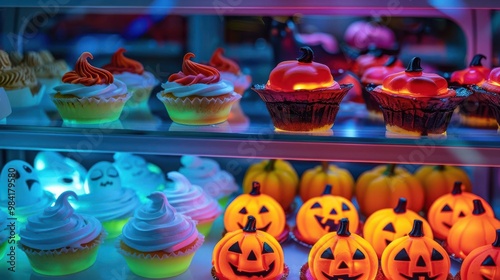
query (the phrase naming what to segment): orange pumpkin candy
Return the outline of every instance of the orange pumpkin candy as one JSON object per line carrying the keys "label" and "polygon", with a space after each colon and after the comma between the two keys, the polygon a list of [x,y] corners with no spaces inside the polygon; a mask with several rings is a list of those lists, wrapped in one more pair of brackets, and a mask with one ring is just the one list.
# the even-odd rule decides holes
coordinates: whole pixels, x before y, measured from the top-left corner
{"label": "orange pumpkin candy", "polygon": [[465,217],[454,224],[450,230],[447,238],[447,242],[450,249],[456,256],[463,259],[476,248],[492,243],[496,239],[495,230],[500,228],[500,221],[488,215],[483,205],[481,200],[478,199],[473,201],[474,208],[472,215]]}
{"label": "orange pumpkin candy", "polygon": [[416,213],[406,209],[407,201],[405,198],[400,198],[397,205],[394,209],[391,208],[379,210],[369,216],[364,225],[363,230],[364,238],[371,244],[372,244],[378,256],[381,257],[384,250],[392,241],[408,234],[412,228],[414,220],[421,219],[423,224],[423,230],[425,235],[430,238],[433,238],[432,230],[429,224]]}
{"label": "orange pumpkin candy", "polygon": [[339,226],[339,221],[343,218],[348,218],[350,222],[350,226],[349,230],[352,232],[356,232],[359,224],[359,217],[355,207],[350,201],[342,197],[331,195],[331,185],[327,185],[322,196],[311,198],[302,205],[297,214],[296,219],[296,226],[294,230],[294,234],[297,239],[307,244],[312,245],[318,241],[323,236],[328,233],[338,230]]}
{"label": "orange pumpkin candy", "polygon": [[328,164],[328,162],[322,162],[321,165],[305,171],[302,176],[299,188],[299,193],[302,201],[306,201],[313,197],[320,196],[324,190],[324,186],[328,184],[336,187],[333,191],[332,195],[338,195],[350,200],[352,197],[354,186],[354,179],[348,170],[340,168],[332,164]]}
{"label": "orange pumpkin candy", "polygon": [[259,182],[254,182],[250,193],[240,195],[233,200],[227,207],[224,216],[224,226],[227,231],[232,231],[242,229],[248,219],[249,216],[253,216],[256,221],[256,225],[257,229],[267,232],[281,242],[285,241],[288,237],[289,230],[286,221],[286,217],[284,212],[280,205],[271,197],[260,192],[261,188]]}
{"label": "orange pumpkin candy", "polygon": [[340,279],[373,280],[377,274],[378,270],[378,259],[375,251],[369,242],[368,242],[358,235],[350,232],[348,219],[344,218],[340,220],[340,226],[338,231],[326,234],[316,242],[310,251],[308,259],[309,272],[313,279],[319,280]]}
{"label": "orange pumpkin candy", "polygon": [[394,280],[423,279],[446,280],[449,274],[450,266],[450,260],[445,250],[436,242],[431,238],[424,236],[423,227],[423,222],[420,220],[414,220],[413,228],[408,236],[401,237],[391,242],[383,252],[381,259],[381,264],[384,275],[388,278]]}
{"label": "orange pumpkin candy", "polygon": [[283,250],[277,240],[266,232],[260,231],[255,228],[256,221],[253,216],[249,216],[245,228],[228,233],[215,245],[212,256],[212,263],[213,265],[212,274],[216,279],[223,280],[238,280],[261,279],[280,279],[280,277],[286,278],[288,268],[285,267]]}
{"label": "orange pumpkin candy", "polygon": [[261,192],[274,198],[281,205],[285,212],[291,212],[291,205],[296,195],[298,186],[299,179],[297,174],[293,167],[289,162],[277,159],[271,159],[262,161],[249,167],[243,179],[243,193],[250,193],[254,181],[261,183]]}
{"label": "orange pumpkin candy", "polygon": [[472,184],[466,172],[460,168],[452,166],[438,165],[440,166],[421,166],[415,173],[415,177],[421,182],[425,195],[425,203],[424,208],[425,210],[429,209],[433,202],[440,197],[451,192],[455,182],[458,181],[463,182],[464,190],[468,192],[472,192]]}
{"label": "orange pumpkin candy", "polygon": [[450,229],[455,223],[464,217],[470,216],[473,211],[473,201],[477,199],[481,200],[487,216],[494,217],[494,213],[490,205],[480,197],[474,194],[462,191],[463,186],[461,182],[455,182],[453,189],[450,193],[443,195],[434,202],[429,209],[427,217],[437,239],[446,240]]}
{"label": "orange pumpkin candy", "polygon": [[490,245],[486,245],[475,249],[465,258],[461,266],[460,272],[461,278],[463,280],[488,279],[486,280],[500,279],[500,229],[496,229],[496,238],[494,242]]}
{"label": "orange pumpkin candy", "polygon": [[389,164],[385,170],[378,167],[373,170],[367,171],[360,175],[356,187],[356,193],[359,206],[361,213],[368,217],[376,211],[385,208],[390,208],[396,205],[400,197],[407,197],[407,208],[418,213],[422,209],[424,202],[424,194],[420,182],[412,175],[403,169],[397,169],[394,164]]}

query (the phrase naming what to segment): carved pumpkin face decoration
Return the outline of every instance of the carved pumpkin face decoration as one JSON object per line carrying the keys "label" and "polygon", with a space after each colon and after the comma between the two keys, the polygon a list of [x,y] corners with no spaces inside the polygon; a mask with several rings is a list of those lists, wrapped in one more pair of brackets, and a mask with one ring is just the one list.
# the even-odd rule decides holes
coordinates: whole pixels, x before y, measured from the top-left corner
{"label": "carved pumpkin face decoration", "polygon": [[423,227],[423,222],[420,220],[415,220],[411,231],[408,236],[401,237],[391,242],[383,252],[381,259],[381,264],[384,275],[389,279],[398,280],[407,280],[411,279],[426,280],[446,280],[448,276],[450,268],[450,260],[445,250],[436,242],[431,238],[424,236]]}
{"label": "carved pumpkin face decoration", "polygon": [[500,229],[496,229],[496,240],[490,245],[483,246],[478,248],[474,250],[467,256],[463,262],[461,267],[460,274],[462,279],[475,279],[492,280],[500,278]]}
{"label": "carved pumpkin face decoration", "polygon": [[216,245],[213,251],[212,261],[216,276],[220,279],[242,280],[245,279],[275,279],[284,273],[284,255],[281,247],[275,238],[263,231],[256,230],[256,220],[253,216],[249,216],[245,228],[227,233]]}
{"label": "carved pumpkin face decoration", "polygon": [[328,233],[318,240],[311,249],[308,260],[309,270],[314,279],[321,280],[341,279],[346,280],[368,280],[375,279],[378,269],[378,259],[375,251],[369,243],[358,235],[349,233],[349,220],[345,218],[340,220],[340,226],[337,232]]}
{"label": "carved pumpkin face decoration", "polygon": [[359,217],[356,209],[350,201],[342,197],[331,195],[331,185],[327,185],[322,196],[312,198],[305,202],[299,210],[296,219],[296,229],[295,234],[298,239],[308,244],[312,245],[324,235],[331,232],[337,231],[339,227],[339,223],[342,218],[348,218],[350,222],[349,231],[354,232],[357,230],[359,222]]}
{"label": "carved pumpkin face decoration", "polygon": [[423,230],[425,235],[430,238],[433,238],[432,230],[429,224],[416,213],[406,209],[407,201],[405,198],[400,198],[397,205],[394,209],[391,208],[379,210],[373,214],[367,219],[363,228],[364,238],[371,244],[372,244],[378,256],[380,258],[384,250],[392,241],[408,234],[411,230],[415,219],[421,219],[423,223]]}
{"label": "carved pumpkin face decoration", "polygon": [[[227,207],[224,216],[224,226],[227,231],[232,231],[242,229],[247,221],[249,216],[254,216],[256,223],[256,228],[268,233],[279,240],[286,239],[288,234],[286,223],[286,217],[284,211],[278,202],[271,197],[260,192],[260,184],[257,182],[253,182],[252,189],[249,194],[243,194],[235,198]],[[284,232],[286,233],[284,237],[282,236]]]}
{"label": "carved pumpkin face decoration", "polygon": [[437,238],[444,240],[446,240],[447,237],[451,228],[455,223],[463,218],[471,215],[473,211],[473,201],[477,199],[481,200],[487,216],[494,217],[494,213],[490,205],[480,197],[474,194],[466,192],[462,192],[462,186],[461,182],[456,182],[451,193],[440,197],[430,206],[428,213],[428,219]]}

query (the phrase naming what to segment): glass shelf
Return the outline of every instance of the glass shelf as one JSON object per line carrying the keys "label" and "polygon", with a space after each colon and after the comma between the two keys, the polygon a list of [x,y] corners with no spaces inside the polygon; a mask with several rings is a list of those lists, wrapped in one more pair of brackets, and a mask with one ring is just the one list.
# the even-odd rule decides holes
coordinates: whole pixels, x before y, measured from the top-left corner
{"label": "glass shelf", "polygon": [[155,98],[151,98],[148,106],[137,108],[125,108],[120,121],[97,125],[75,125],[62,122],[56,111],[31,108],[16,110],[0,124],[0,147],[6,149],[39,150],[55,150],[81,153],[126,151],[134,153],[172,155],[194,154],[205,156],[240,158],[281,158],[295,160],[320,160],[381,163],[392,162],[403,164],[442,164],[488,166],[500,166],[500,135],[496,129],[482,129],[470,128],[460,125],[455,115],[445,136],[433,137],[411,137],[400,135],[388,134],[383,123],[369,118],[363,104],[343,103],[332,130],[320,133],[299,133],[275,131],[264,103],[260,100],[256,99],[253,92],[247,92],[242,101],[242,114],[232,115],[228,121],[221,124],[208,126],[189,126],[173,123],[169,118],[162,104]]}

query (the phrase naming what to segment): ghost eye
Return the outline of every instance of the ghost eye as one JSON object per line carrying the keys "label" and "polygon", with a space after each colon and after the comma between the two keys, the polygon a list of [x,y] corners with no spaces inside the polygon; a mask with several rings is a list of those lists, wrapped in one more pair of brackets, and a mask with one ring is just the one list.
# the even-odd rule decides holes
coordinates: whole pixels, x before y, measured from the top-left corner
{"label": "ghost eye", "polygon": [[100,170],[94,170],[90,175],[90,179],[94,181],[97,180],[101,179],[103,176],[103,172]]}
{"label": "ghost eye", "polygon": [[320,208],[322,208],[322,206],[317,202],[315,203],[311,206],[311,209]]}
{"label": "ghost eye", "polygon": [[32,173],[32,170],[29,166],[23,165],[23,169],[28,173]]}
{"label": "ghost eye", "polygon": [[118,177],[118,173],[116,169],[114,167],[110,167],[109,169],[108,167],[107,174],[110,177]]}
{"label": "ghost eye", "polygon": [[61,179],[62,183],[66,184],[70,184],[73,183],[73,179],[71,178],[61,178],[60,181]]}
{"label": "ghost eye", "polygon": [[16,169],[15,174],[15,178],[16,180],[20,178],[20,174]]}
{"label": "ghost eye", "polygon": [[268,213],[269,212],[267,208],[264,206],[263,205],[259,212],[260,213]]}

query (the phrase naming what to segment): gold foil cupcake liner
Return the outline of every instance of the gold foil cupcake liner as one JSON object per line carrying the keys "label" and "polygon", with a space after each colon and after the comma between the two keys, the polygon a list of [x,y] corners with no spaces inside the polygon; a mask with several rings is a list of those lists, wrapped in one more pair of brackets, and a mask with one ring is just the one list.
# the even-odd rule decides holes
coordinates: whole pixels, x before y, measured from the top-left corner
{"label": "gold foil cupcake liner", "polygon": [[186,256],[195,252],[201,247],[204,242],[204,237],[202,234],[198,234],[198,237],[196,241],[193,245],[190,244],[189,248],[185,248],[172,252],[165,252],[164,256],[159,257],[158,255],[152,255],[147,252],[135,253],[131,253],[121,248],[120,244],[121,240],[117,240],[115,246],[120,254],[129,257],[133,258],[148,259],[153,259],[162,260],[174,257]]}
{"label": "gold foil cupcake liner", "polygon": [[96,239],[90,242],[91,244],[79,248],[77,247],[68,247],[51,250],[38,250],[28,247],[24,246],[22,243],[22,239],[18,242],[18,247],[28,255],[45,256],[59,256],[64,254],[80,252],[81,251],[89,251],[93,249],[103,243],[107,235],[107,233],[103,230]]}

